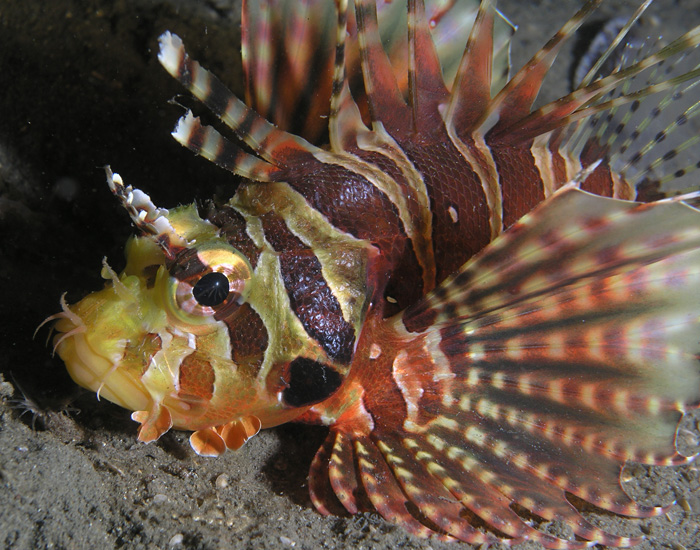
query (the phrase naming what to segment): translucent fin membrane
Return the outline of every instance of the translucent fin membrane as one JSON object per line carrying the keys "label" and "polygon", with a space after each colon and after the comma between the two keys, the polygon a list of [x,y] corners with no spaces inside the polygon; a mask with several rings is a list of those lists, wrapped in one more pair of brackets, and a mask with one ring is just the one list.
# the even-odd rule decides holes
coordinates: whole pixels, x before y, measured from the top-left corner
{"label": "translucent fin membrane", "polygon": [[[602,0],[588,1],[540,51],[493,96],[495,47],[494,25],[499,19],[492,2],[482,1],[454,82],[441,78],[440,59],[429,32],[423,1],[408,2],[407,34],[408,38],[407,93],[395,73],[394,58],[388,54],[382,40],[375,2],[368,0],[355,2],[361,68],[372,122],[380,123],[405,151],[420,147],[425,140],[442,139],[441,126],[445,125],[455,145],[468,158],[475,153],[471,143],[483,140],[492,150],[513,147],[529,147],[536,138],[566,159],[586,165],[602,160],[615,171],[615,178],[632,189],[631,195],[646,201],[696,190],[697,184],[684,177],[696,168],[697,162],[690,151],[698,139],[694,133],[677,131],[698,112],[691,91],[700,76],[696,48],[700,40],[700,27],[693,29],[658,51],[647,49],[627,53],[625,60],[613,73],[594,79],[599,67],[614,54],[616,47],[649,4],[644,2],[631,17],[576,90],[562,98],[533,111],[533,105],[548,72],[562,46],[597,8]],[[440,190],[440,182],[434,181],[429,184]]]}
{"label": "translucent fin membrane", "polygon": [[698,79],[700,72],[696,66],[686,72],[669,77],[667,73],[663,73],[665,78],[652,82],[647,86],[632,93],[628,93],[607,101],[598,102],[606,93],[623,85],[630,79],[672,57],[696,47],[700,41],[700,26],[684,35],[665,48],[611,75],[596,81],[586,87],[576,90],[567,96],[543,107],[525,117],[517,119],[517,125],[512,123],[504,128],[495,128],[491,139],[505,139],[505,133],[509,143],[527,140],[557,128],[562,128],[571,123],[631,102],[668,90],[676,88],[685,82]]}
{"label": "translucent fin membrane", "polygon": [[[332,33],[337,12],[345,12],[347,35],[342,37],[348,86],[361,111],[366,112],[366,96],[362,81],[354,7],[346,2],[331,2],[323,0],[265,0],[258,2],[244,1],[242,13],[242,55],[246,86],[246,104],[280,128],[301,136],[317,145],[325,140],[333,73],[338,64],[334,46],[338,44]],[[449,84],[453,81],[471,27],[479,7],[479,0],[438,1],[428,0],[425,7],[425,17],[445,82]],[[379,2],[375,9],[379,40],[390,61],[389,67],[403,96],[408,97],[408,74],[407,5],[401,2]],[[509,40],[514,27],[498,14],[494,34],[494,64],[496,68],[492,84],[494,93],[503,87],[508,76],[509,62]]]}
{"label": "translucent fin membrane", "polygon": [[355,3],[361,63],[365,89],[370,107],[370,113],[373,121],[381,122],[392,136],[397,132],[408,133],[411,122],[410,114],[402,93],[395,78],[390,61],[382,45],[377,18],[376,6],[374,0],[357,0]]}
{"label": "translucent fin membrane", "polygon": [[452,90],[444,122],[450,127],[463,128],[471,128],[484,111],[491,98],[491,88],[493,65],[493,29],[495,14],[492,0],[485,0],[481,4],[461,62]]}
{"label": "translucent fin membrane", "polygon": [[[615,47],[649,3],[644,3],[622,29],[609,48],[593,66],[578,88],[568,95],[531,113],[523,111],[519,114],[509,108],[507,121],[500,113],[496,119],[491,112],[497,103],[511,101],[497,96],[486,110],[481,131],[489,129],[486,140],[492,147],[524,145],[536,138],[547,140],[551,149],[559,151],[564,157],[580,160],[584,165],[603,159],[613,171],[617,179],[633,190],[630,196],[646,202],[698,190],[697,182],[688,176],[698,165],[694,146],[698,143],[697,133],[690,123],[697,113],[697,86],[700,75],[700,61],[697,54],[700,37],[700,27],[696,27],[665,47],[659,49],[657,41],[649,41],[641,47],[627,47],[612,74],[595,77],[598,69],[613,53]],[[498,96],[515,96],[519,75]]]}
{"label": "translucent fin membrane", "polygon": [[[405,419],[397,425],[395,415],[372,414],[369,434],[341,416],[311,469],[313,501],[324,511],[331,494],[321,491],[323,475],[330,479],[330,488],[349,511],[355,510],[360,486],[381,515],[421,536],[425,529],[476,544],[500,541],[508,546],[529,539],[549,548],[576,549],[598,544],[627,548],[642,539],[609,534],[582,517],[569,494],[617,514],[644,517],[662,514],[667,508],[643,506],[632,501],[618,484],[621,467],[628,461],[659,465],[680,465],[693,459],[679,454],[674,443],[677,425],[684,413],[700,405],[700,345],[696,336],[700,327],[700,212],[676,200],[647,205],[596,197],[568,186],[530,213],[422,301],[392,321],[397,334],[409,329],[408,340],[391,362],[392,380],[404,400]],[[539,522],[557,520],[573,531],[578,540],[562,539],[536,529]]]}
{"label": "translucent fin membrane", "polygon": [[[620,466],[628,461],[671,466],[692,460],[678,453],[673,443],[679,418],[699,404],[700,212],[676,200],[641,204],[598,197],[573,189],[603,171],[614,195],[650,201],[698,189],[686,176],[696,165],[697,136],[684,134],[697,113],[699,26],[657,51],[653,45],[625,53],[612,74],[597,76],[596,62],[577,90],[533,112],[533,104],[558,51],[601,2],[590,1],[505,85],[496,66],[498,11],[490,0],[481,3],[461,61],[450,79],[431,24],[449,19],[433,3],[411,0],[405,5],[405,48],[394,32],[382,35],[382,14],[400,4],[358,0],[347,14],[344,0],[335,3],[341,12],[315,11],[312,0],[287,13],[288,2],[246,3],[244,53],[248,95],[260,113],[233,97],[221,83],[187,56],[179,38],[167,33],[161,38],[161,63],[229,126],[246,151],[231,143],[187,113],[174,133],[181,143],[223,167],[257,181],[272,181],[299,174],[306,197],[323,195],[318,183],[347,184],[349,174],[366,174],[364,188],[392,197],[407,228],[411,212],[401,193],[419,198],[423,222],[426,272],[445,282],[395,319],[375,321],[386,337],[402,344],[383,365],[385,380],[400,398],[363,411],[369,422],[339,416],[312,464],[309,483],[312,501],[323,514],[340,507],[354,514],[367,501],[385,518],[413,533],[482,544],[536,541],[548,548],[575,549],[596,545],[631,546],[641,539],[606,533],[582,517],[572,502],[579,499],[615,513],[648,518],[665,509],[638,505],[619,487]],[[277,111],[276,100],[288,110],[315,95],[326,101],[331,152],[285,131],[296,124]],[[361,408],[374,395],[379,372],[359,358],[352,365]],[[320,81],[305,89],[297,78],[319,44],[326,47],[311,66],[322,67]],[[537,529],[544,521],[559,521],[578,537],[567,541]],[[454,241],[469,247],[479,239],[473,260],[449,255]],[[278,94],[284,75],[290,75],[290,95]],[[320,136],[317,123],[309,122],[304,135]],[[312,107],[301,116],[307,123],[322,110]],[[277,28],[285,29],[285,38],[275,39]],[[287,69],[276,69],[280,54]],[[625,184],[632,193],[615,192]],[[362,335],[374,334],[367,323]]]}
{"label": "translucent fin membrane", "polygon": [[[605,50],[590,67],[590,68],[578,82],[578,87],[584,87],[591,83],[596,77],[603,73],[601,70],[606,63],[614,59],[615,53],[621,45],[628,37],[631,30],[638,22],[642,15],[652,3],[654,0],[645,0],[638,8],[631,17],[622,24],[616,35]],[[622,18],[613,18],[612,23],[616,24]],[[577,67],[577,74],[581,67]],[[608,26],[609,21],[604,28]]]}
{"label": "translucent fin membrane", "polygon": [[[572,36],[590,14],[599,6],[602,0],[590,0],[562,27],[546,45],[542,47],[524,67],[514,75],[504,88],[490,103],[477,123],[479,127],[478,132],[484,134],[491,129],[495,135],[504,131],[528,115],[543,83],[548,71],[565,41]],[[490,128],[491,120],[498,120],[494,127]]]}
{"label": "translucent fin membrane", "polygon": [[242,31],[242,56],[246,87],[246,104],[281,129],[297,134],[314,143],[319,143],[326,134],[333,60],[333,25],[336,15],[334,2],[313,0],[257,0],[243,2],[241,27]]}

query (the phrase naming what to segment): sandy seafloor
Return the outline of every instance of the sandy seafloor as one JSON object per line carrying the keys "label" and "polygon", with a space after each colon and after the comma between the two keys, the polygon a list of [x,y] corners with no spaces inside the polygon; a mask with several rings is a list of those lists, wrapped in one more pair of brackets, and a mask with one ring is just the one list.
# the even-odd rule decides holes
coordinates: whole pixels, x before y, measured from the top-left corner
{"label": "sandy seafloor", "polygon": [[[269,430],[252,439],[242,450],[217,459],[200,458],[190,449],[185,432],[170,432],[152,445],[139,444],[129,413],[77,388],[45,345],[46,329],[32,340],[35,327],[56,310],[64,290],[70,303],[102,285],[99,266],[104,255],[120,268],[123,245],[131,230],[129,221],[107,189],[102,166],[109,163],[131,183],[148,191],[159,205],[167,206],[234,192],[231,175],[190,154],[168,136],[182,109],[167,102],[183,91],[156,62],[156,38],[167,28],[183,36],[192,54],[232,86],[240,88],[239,15],[227,0],[188,1],[184,0],[0,0],[0,377],[0,549],[127,549],[362,548],[460,548],[454,545],[414,538],[370,512],[352,517],[322,517],[313,508],[307,495],[307,469],[325,431],[295,424]],[[590,514],[598,524],[618,533],[648,535],[640,549],[700,549],[700,475],[695,465],[674,469],[631,467],[625,473],[628,491],[646,503],[680,502],[659,518],[632,521],[609,514]],[[582,3],[577,0],[502,1],[499,5],[520,28],[515,39],[515,65],[519,65]],[[700,0],[657,0],[652,11],[661,31],[672,37],[700,22]],[[572,56],[569,48],[546,90],[552,97],[565,89]],[[635,2],[609,0],[594,20],[630,12]],[[682,435],[687,444],[698,443],[697,421],[689,420]],[[535,550],[541,546],[528,543],[517,548]]]}

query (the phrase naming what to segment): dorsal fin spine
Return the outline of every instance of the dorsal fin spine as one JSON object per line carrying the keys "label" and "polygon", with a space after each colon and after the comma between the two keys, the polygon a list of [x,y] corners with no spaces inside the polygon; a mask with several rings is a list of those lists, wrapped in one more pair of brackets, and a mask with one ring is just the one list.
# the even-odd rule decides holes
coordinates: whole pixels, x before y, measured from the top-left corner
{"label": "dorsal fin spine", "polygon": [[496,0],[485,0],[481,3],[464,52],[454,83],[445,115],[445,122],[448,127],[455,127],[459,135],[470,130],[473,123],[480,118],[491,99],[491,89],[493,58],[493,39],[495,12],[494,5]]}

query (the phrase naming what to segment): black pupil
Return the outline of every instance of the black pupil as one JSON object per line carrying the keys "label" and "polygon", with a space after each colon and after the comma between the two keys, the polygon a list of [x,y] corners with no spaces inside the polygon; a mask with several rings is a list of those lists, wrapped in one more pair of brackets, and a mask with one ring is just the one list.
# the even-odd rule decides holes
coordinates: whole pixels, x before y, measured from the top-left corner
{"label": "black pupil", "polygon": [[213,272],[205,275],[197,282],[193,288],[193,295],[196,301],[201,305],[211,307],[218,305],[225,301],[229,293],[229,280],[223,273],[217,272]]}

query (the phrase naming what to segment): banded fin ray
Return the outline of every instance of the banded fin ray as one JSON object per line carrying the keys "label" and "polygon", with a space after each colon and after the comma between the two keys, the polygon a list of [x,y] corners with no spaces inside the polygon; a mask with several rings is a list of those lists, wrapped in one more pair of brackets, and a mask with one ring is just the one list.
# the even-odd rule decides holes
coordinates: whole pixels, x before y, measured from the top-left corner
{"label": "banded fin ray", "polygon": [[[308,156],[321,150],[302,138],[278,129],[231,93],[220,80],[188,56],[181,39],[167,30],[159,39],[160,49],[158,59],[166,70],[225,123],[245,145],[264,161],[274,166],[284,168],[291,162],[298,161],[300,155]],[[236,164],[222,160],[218,162],[218,155],[213,153],[211,160],[235,172]],[[197,143],[183,142],[183,144],[198,153],[202,152]],[[174,137],[181,137],[187,134],[176,130]],[[218,139],[217,142],[224,153],[223,139]],[[183,121],[184,126],[188,125],[188,121]]]}
{"label": "banded fin ray", "polygon": [[[333,62],[333,39],[330,22],[335,18],[334,2],[320,2],[312,0],[256,0],[252,1],[244,0],[242,8],[241,35],[246,104],[281,129],[303,137],[313,143],[319,144],[326,131],[328,106]],[[307,77],[313,73],[313,80]]]}
{"label": "banded fin ray", "polygon": [[[348,2],[331,2],[316,0],[265,0],[253,2],[244,0],[242,10],[241,35],[246,104],[281,129],[300,136],[315,144],[326,142],[328,99],[331,95],[334,65],[332,28],[338,12],[346,11]],[[426,17],[430,24],[429,33],[438,55],[445,82],[450,84],[454,79],[469,31],[479,8],[479,0],[462,0],[455,2],[428,0],[425,6]],[[391,69],[403,96],[408,96],[408,67],[406,27],[407,21],[406,7],[399,2],[383,2],[376,6],[377,35],[391,62]],[[357,21],[352,8],[347,13],[347,36],[343,38],[344,56],[347,60],[347,75],[345,79],[353,99],[365,114],[367,99],[362,82]],[[508,77],[510,46],[513,26],[497,11],[494,41],[494,64],[497,68],[491,84],[494,93],[503,87]],[[371,121],[363,114],[366,123]]]}
{"label": "banded fin ray", "polygon": [[482,114],[491,99],[493,64],[493,29],[495,17],[494,0],[486,0],[481,3],[473,26],[455,79],[444,119],[447,127],[456,127],[461,129],[470,128]]}
{"label": "banded fin ray", "polygon": [[423,0],[408,0],[408,56],[409,60],[408,69],[408,104],[412,112],[413,131],[429,136],[434,125],[434,120],[439,118],[438,110],[439,106],[447,101],[449,93],[443,79],[439,56],[431,36]]}
{"label": "banded fin ray", "polygon": [[700,27],[696,27],[676,40],[665,48],[615,73],[576,90],[570,94],[531,113],[525,117],[521,117],[504,128],[493,128],[493,139],[503,139],[507,135],[507,142],[524,141],[600,112],[674,88],[687,81],[697,79],[700,75],[700,71],[697,66],[682,74],[651,84],[647,87],[594,105],[588,104],[604,96],[605,93],[618,87],[627,80],[687,49],[696,47],[700,42]]}
{"label": "banded fin ray", "polygon": [[[609,75],[588,74],[574,91],[529,113],[525,111],[506,122],[499,116],[495,121],[492,111],[502,95],[515,94],[519,72],[485,110],[478,133],[488,130],[485,141],[493,148],[521,146],[534,142],[533,151],[537,156],[573,159],[583,167],[603,159],[615,173],[612,195],[617,198],[633,199],[645,202],[697,191],[697,182],[687,177],[699,167],[691,151],[698,141],[697,132],[685,125],[697,115],[698,109],[693,92],[700,78],[700,66],[694,58],[700,43],[700,27],[696,27],[657,51],[658,43],[648,39],[642,47],[627,47],[617,68]],[[616,39],[621,38],[648,5],[644,2],[623,27]],[[608,49],[593,67],[592,72],[613,53]],[[464,127],[455,126],[460,138],[471,129],[468,124]],[[592,181],[590,189],[600,192]],[[536,54],[531,64],[542,54]]]}
{"label": "banded fin ray", "polygon": [[347,0],[336,0],[337,10],[335,53],[333,79],[328,126],[331,149],[335,151],[343,151],[357,147],[357,140],[360,135],[367,136],[369,132],[362,119],[361,112],[351,93],[347,73],[346,51],[348,44],[347,38],[348,28],[348,5]]}
{"label": "banded fin ray", "polygon": [[[383,44],[377,5],[371,0],[357,0],[355,6],[361,67],[364,81],[364,92],[369,102],[372,122],[381,122],[394,137],[401,141],[416,132],[429,132],[439,119],[438,110],[447,103],[453,83],[462,79],[453,46],[449,49],[444,46],[444,35],[454,35],[456,31],[447,26],[442,32],[432,33],[431,25],[438,27],[442,19],[451,19],[430,3],[430,13],[423,0],[409,1],[407,17],[408,37],[407,43],[408,59],[406,66],[389,44]],[[485,84],[489,94],[503,87],[509,71],[509,39],[513,29],[488,1],[486,6],[480,4],[475,14],[491,11],[490,17],[498,23],[496,28],[492,25],[489,31],[488,63],[496,67],[495,73],[489,72]],[[468,1],[458,6],[450,6],[454,26],[464,33],[465,22],[472,20]],[[476,35],[472,25],[471,36]]]}
{"label": "banded fin ray", "polygon": [[279,168],[246,152],[240,147],[220,134],[215,128],[202,124],[200,119],[188,111],[184,116],[180,118],[172,135],[179,143],[222,168],[252,180],[262,182],[275,181]]}
{"label": "banded fin ray", "polygon": [[374,0],[356,0],[355,5],[358,33],[358,38],[364,86],[370,108],[370,114],[373,122],[381,122],[391,135],[406,134],[411,130],[411,115],[393,71],[390,59],[385,51],[381,41],[377,16],[377,8]]}
{"label": "banded fin ray", "polygon": [[489,131],[497,133],[511,126],[517,121],[528,115],[543,83],[549,69],[555,60],[560,49],[564,43],[583,23],[588,16],[601,4],[602,0],[589,0],[533,57],[523,68],[518,71],[490,103],[475,125],[475,129],[481,134],[485,134]]}
{"label": "banded fin ray", "polygon": [[[617,34],[612,40],[605,50],[595,62],[591,63],[590,69],[586,72],[580,80],[578,87],[582,87],[591,83],[600,73],[602,68],[608,60],[614,60],[616,52],[623,42],[629,37],[631,29],[637,24],[644,13],[648,8],[652,4],[653,0],[645,0],[637,9],[634,13],[620,28]],[[616,20],[612,20],[605,24],[604,28]],[[576,74],[578,74],[581,67],[577,67]]]}
{"label": "banded fin ray", "polygon": [[[393,335],[404,334],[391,367],[393,384],[402,397],[388,417],[372,412],[384,410],[363,398],[364,414],[349,413],[339,418],[312,469],[310,485],[315,504],[324,511],[333,490],[350,512],[356,508],[361,487],[384,517],[421,534],[415,522],[439,534],[478,544],[499,541],[509,545],[533,539],[547,548],[574,549],[598,544],[625,547],[639,543],[641,538],[609,534],[582,517],[570,494],[599,508],[628,516],[647,517],[663,513],[667,507],[637,505],[618,484],[621,468],[627,461],[666,466],[688,463],[693,458],[679,454],[673,441],[681,416],[700,405],[700,319],[696,313],[700,307],[700,212],[679,201],[645,204],[601,198],[567,186],[522,219],[415,306],[387,321]],[[561,519],[581,540],[560,539],[537,529],[535,523]],[[324,489],[324,463],[343,473]],[[465,529],[465,517],[486,523],[486,532]],[[361,470],[375,470],[372,482]]]}
{"label": "banded fin ray", "polygon": [[[493,56],[489,44],[492,34],[490,19],[495,10],[491,2],[482,3],[443,115],[445,126],[469,149],[471,141],[483,139],[492,151],[531,145],[533,153],[540,158],[564,159],[584,167],[602,159],[615,171],[615,188],[604,192],[619,198],[639,199],[644,202],[695,191],[698,186],[686,176],[698,168],[690,151],[699,138],[689,128],[679,129],[699,112],[691,92],[700,77],[700,66],[692,61],[700,40],[700,30],[696,27],[654,53],[651,48],[627,49],[623,63],[610,75],[587,75],[577,89],[564,97],[533,110],[532,105],[561,46],[597,7],[598,1],[590,0],[493,98],[487,91],[488,68]],[[620,41],[650,3],[645,1],[623,27],[616,40]],[[657,118],[662,111],[667,124],[660,128]],[[602,64],[612,53],[614,45],[597,62]],[[591,181],[590,190],[602,191]],[[555,183],[555,188],[567,180]]]}

